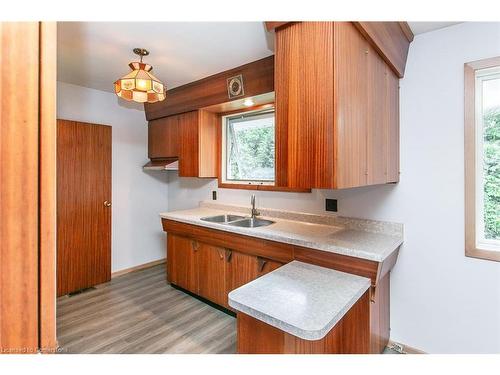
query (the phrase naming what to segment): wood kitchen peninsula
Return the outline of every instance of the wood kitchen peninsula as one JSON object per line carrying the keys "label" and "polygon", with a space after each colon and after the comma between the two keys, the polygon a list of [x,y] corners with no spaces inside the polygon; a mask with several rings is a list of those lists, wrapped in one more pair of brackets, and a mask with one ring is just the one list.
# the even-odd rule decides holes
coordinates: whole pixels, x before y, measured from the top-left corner
{"label": "wood kitchen peninsula", "polygon": [[[263,219],[269,219],[274,223],[266,227],[248,228],[206,221],[207,216],[234,215],[241,218],[249,214],[250,209],[246,207],[225,205],[202,201],[196,209],[169,212],[160,214],[164,231],[167,232],[167,279],[169,283],[227,309],[237,310],[227,297],[230,292],[262,276],[271,274],[285,264],[296,261],[361,277],[369,281],[368,297],[369,335],[369,353],[381,353],[389,341],[389,305],[390,271],[396,262],[400,246],[403,241],[403,224],[274,210],[260,208]],[[327,284],[325,288],[333,287]]]}
{"label": "wood kitchen peninsula", "polygon": [[293,261],[273,272],[249,283],[229,293],[230,305],[238,310],[237,323],[238,338],[237,343],[238,354],[368,354],[370,350],[369,309],[369,295],[370,279],[296,261]]}

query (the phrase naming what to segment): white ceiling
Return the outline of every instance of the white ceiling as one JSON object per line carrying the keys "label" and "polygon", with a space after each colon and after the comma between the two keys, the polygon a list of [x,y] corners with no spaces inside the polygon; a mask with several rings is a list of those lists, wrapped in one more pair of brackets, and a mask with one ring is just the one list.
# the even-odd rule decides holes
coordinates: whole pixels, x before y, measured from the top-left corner
{"label": "white ceiling", "polygon": [[[130,71],[127,63],[137,60],[132,52],[132,48],[139,47],[148,49],[152,53],[143,60],[152,65],[154,74],[167,85],[168,89],[188,83],[205,77],[273,54],[273,34],[266,32],[264,22],[59,22],[58,27],[58,80],[69,83],[105,91],[113,92],[113,82]],[[408,22],[415,35],[455,24],[451,22]]]}
{"label": "white ceiling", "polygon": [[182,85],[231,68],[266,57],[273,54],[272,34],[266,33],[263,22],[102,22],[60,22],[58,26],[58,80],[86,87],[113,92],[113,82],[130,71],[127,63],[138,60],[131,50],[135,47],[146,48],[151,53],[143,60],[153,66],[153,73],[167,85],[167,89]]}
{"label": "white ceiling", "polygon": [[423,33],[436,30],[450,26],[460,23],[461,22],[408,22],[409,25],[414,35],[422,34]]}

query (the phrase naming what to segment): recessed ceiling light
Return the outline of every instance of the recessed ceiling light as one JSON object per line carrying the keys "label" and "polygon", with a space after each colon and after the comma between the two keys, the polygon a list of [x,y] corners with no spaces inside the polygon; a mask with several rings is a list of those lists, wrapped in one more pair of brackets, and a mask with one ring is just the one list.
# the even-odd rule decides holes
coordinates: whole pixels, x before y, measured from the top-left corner
{"label": "recessed ceiling light", "polygon": [[250,98],[248,98],[244,100],[243,104],[248,107],[250,107],[254,105],[254,101]]}

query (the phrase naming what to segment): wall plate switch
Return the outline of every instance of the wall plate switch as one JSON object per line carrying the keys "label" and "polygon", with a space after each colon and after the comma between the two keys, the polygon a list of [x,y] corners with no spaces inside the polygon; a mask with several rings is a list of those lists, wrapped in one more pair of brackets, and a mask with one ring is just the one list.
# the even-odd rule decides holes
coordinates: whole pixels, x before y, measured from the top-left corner
{"label": "wall plate switch", "polygon": [[337,212],[338,207],[337,206],[337,200],[335,199],[326,199],[325,202],[325,210],[328,211]]}
{"label": "wall plate switch", "polygon": [[217,191],[212,191],[212,200],[217,200]]}

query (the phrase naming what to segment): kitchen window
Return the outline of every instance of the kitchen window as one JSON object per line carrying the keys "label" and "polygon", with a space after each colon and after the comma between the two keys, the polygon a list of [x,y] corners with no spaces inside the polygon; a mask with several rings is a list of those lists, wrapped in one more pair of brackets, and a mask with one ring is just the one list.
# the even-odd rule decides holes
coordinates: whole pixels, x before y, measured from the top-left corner
{"label": "kitchen window", "polygon": [[275,119],[274,108],[245,112],[222,117],[222,182],[226,184],[267,185],[273,186],[275,179]]}
{"label": "kitchen window", "polygon": [[500,57],[465,64],[465,212],[465,235],[466,255],[486,259],[500,261]]}

